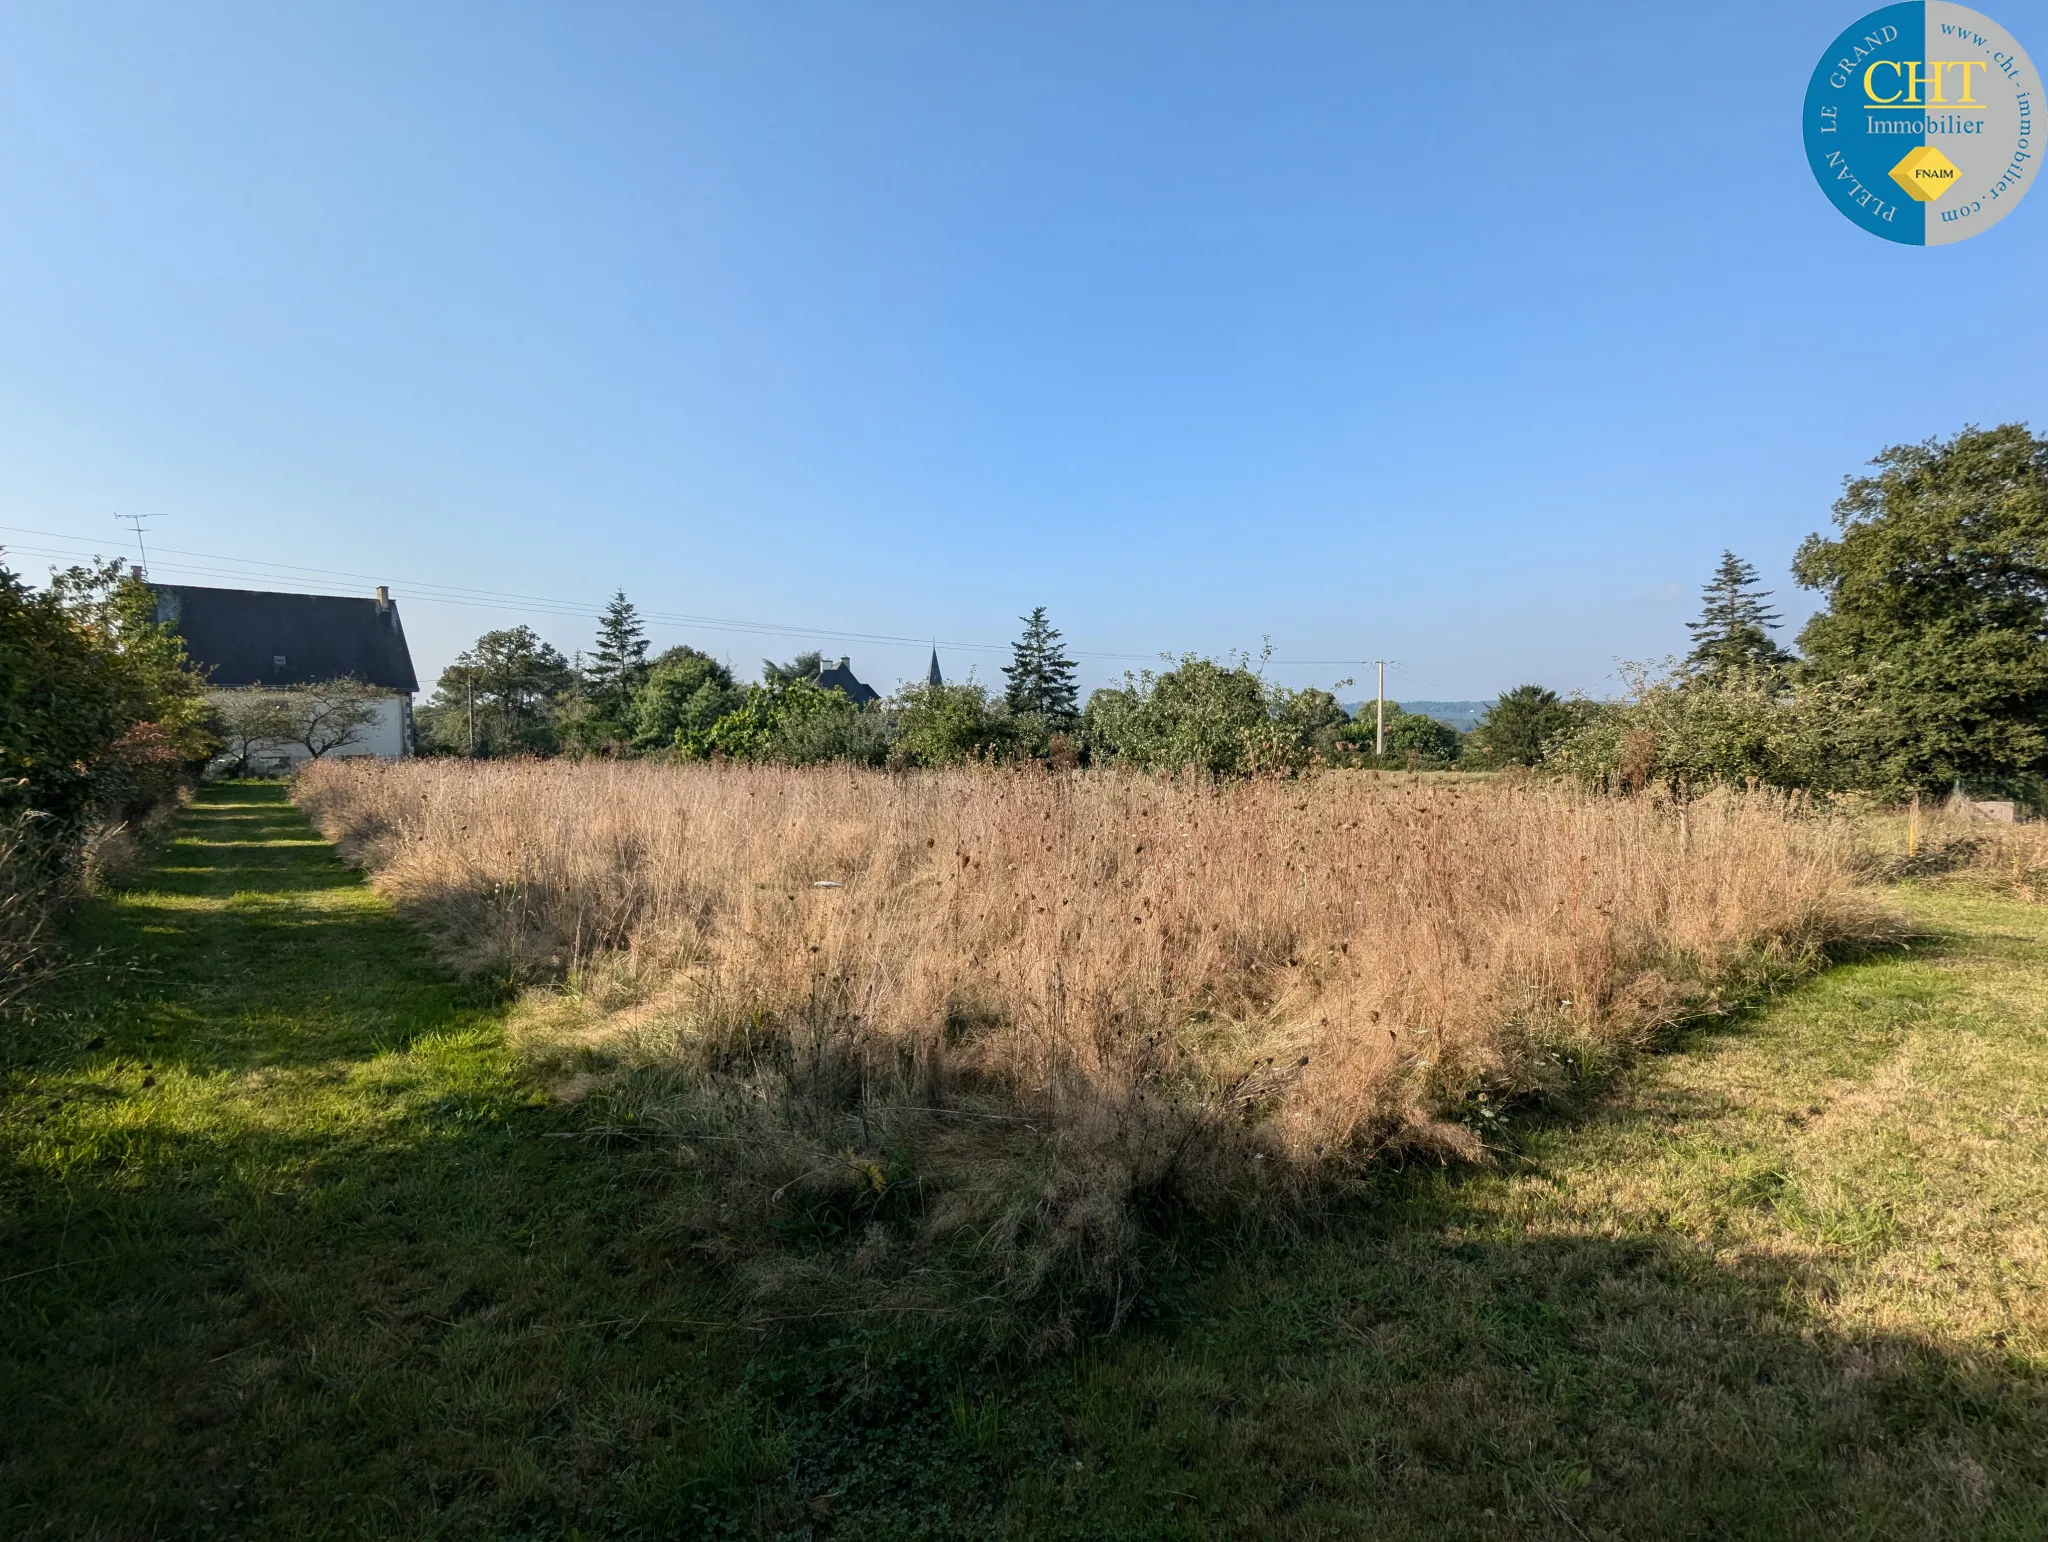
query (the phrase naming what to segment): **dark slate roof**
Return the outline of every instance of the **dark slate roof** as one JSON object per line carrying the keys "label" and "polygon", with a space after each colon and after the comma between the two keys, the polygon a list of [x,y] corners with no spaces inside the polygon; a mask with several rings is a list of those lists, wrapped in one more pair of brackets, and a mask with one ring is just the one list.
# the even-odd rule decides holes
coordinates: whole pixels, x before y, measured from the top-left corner
{"label": "dark slate roof", "polygon": [[849,669],[847,657],[842,656],[837,666],[823,669],[818,677],[818,684],[823,688],[841,690],[858,708],[880,699],[878,692],[858,680]]}
{"label": "dark slate roof", "polygon": [[928,674],[928,685],[935,687],[943,686],[944,682],[934,644]]}
{"label": "dark slate roof", "polygon": [[419,687],[395,604],[387,598],[363,598],[155,584],[158,620],[173,625],[183,638],[187,653],[214,686],[293,685],[323,682],[347,676],[396,692],[416,693]]}

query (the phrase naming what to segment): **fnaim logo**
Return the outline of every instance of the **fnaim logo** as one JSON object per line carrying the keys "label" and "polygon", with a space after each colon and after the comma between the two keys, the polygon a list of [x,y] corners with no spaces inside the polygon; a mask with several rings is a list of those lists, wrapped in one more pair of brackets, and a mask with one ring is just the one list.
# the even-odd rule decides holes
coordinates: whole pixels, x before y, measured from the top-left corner
{"label": "fnaim logo", "polygon": [[2030,186],[2040,153],[2041,82],[2026,54],[2010,34],[1979,13],[1946,0],[1915,0],[1874,11],[1840,34],[1814,70],[1804,106],[1804,141],[1814,175],[1837,209],[1864,229],[1892,241],[1921,245],[1953,243],[1981,233],[2013,210]]}

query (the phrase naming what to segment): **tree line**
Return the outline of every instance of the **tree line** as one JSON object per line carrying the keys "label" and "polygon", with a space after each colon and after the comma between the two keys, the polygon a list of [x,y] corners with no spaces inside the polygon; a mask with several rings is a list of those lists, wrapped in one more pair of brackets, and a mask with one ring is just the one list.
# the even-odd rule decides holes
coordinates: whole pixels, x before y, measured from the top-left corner
{"label": "tree line", "polygon": [[1545,744],[1545,762],[1601,785],[1621,787],[1739,781],[1830,791],[1864,790],[1895,799],[1962,789],[2042,806],[2048,783],[2048,442],[2015,424],[1885,449],[1866,474],[1849,477],[1833,509],[1836,534],[1809,536],[1795,555],[1791,575],[1825,601],[1788,651],[1773,638],[1778,620],[1749,565],[1728,553],[1707,590],[1691,653],[1673,667],[1632,669],[1624,697],[1560,724]]}
{"label": "tree line", "polygon": [[[1080,703],[1075,664],[1043,606],[1026,615],[997,688],[975,681],[907,684],[887,698],[863,706],[823,680],[827,663],[815,650],[786,661],[763,660],[758,681],[741,682],[723,662],[687,645],[653,654],[636,609],[622,591],[609,602],[581,668],[524,625],[485,633],[441,674],[434,696],[416,715],[423,749],[461,755],[603,754],[807,763],[833,759],[888,766],[940,766],[972,760],[1030,758],[1065,767],[1113,759],[1159,769],[1198,766],[1218,774],[1295,767],[1370,751],[1371,724],[1352,719],[1329,691],[1276,687],[1248,657],[1219,661],[1188,654],[1161,670],[1136,672]],[[1459,756],[1464,736],[1435,721],[1395,710],[1389,730],[1395,764],[1419,756],[1435,765]]]}
{"label": "tree line", "polygon": [[1602,703],[1527,684],[1502,694],[1471,733],[1391,705],[1384,755],[1376,754],[1372,711],[1349,715],[1330,691],[1275,686],[1252,659],[1184,656],[1078,699],[1074,665],[1042,606],[1026,617],[999,690],[976,682],[910,685],[865,708],[822,684],[819,654],[764,661],[759,681],[741,682],[725,664],[689,646],[653,654],[634,606],[617,593],[580,668],[524,626],[486,633],[448,668],[419,718],[423,748],[458,754],[610,754],[908,766],[1015,757],[1239,774],[1333,764],[1427,768],[1547,767],[1613,788],[1734,781],[1902,797],[1964,786],[2039,802],[2048,767],[2048,443],[2016,423],[1883,450],[1866,474],[1848,477],[1834,511],[1835,534],[1810,536],[1796,554],[1791,576],[1824,601],[1789,649],[1754,567],[1729,551],[1705,589],[1689,655],[1659,667],[1629,666],[1622,698]]}

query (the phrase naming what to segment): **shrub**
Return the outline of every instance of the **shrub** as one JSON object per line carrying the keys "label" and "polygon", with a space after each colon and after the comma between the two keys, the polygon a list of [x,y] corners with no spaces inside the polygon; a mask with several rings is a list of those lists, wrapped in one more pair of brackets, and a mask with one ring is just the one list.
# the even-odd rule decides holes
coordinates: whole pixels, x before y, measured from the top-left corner
{"label": "shrub", "polygon": [[892,721],[891,764],[932,767],[956,765],[969,760],[996,758],[1015,751],[1022,741],[1020,726],[1002,702],[979,684],[971,681],[957,684],[923,684],[907,687],[889,703],[888,712]]}
{"label": "shrub", "polygon": [[154,593],[119,562],[69,569],[35,592],[0,566],[0,1007],[18,993],[43,951],[52,910],[87,874],[87,848],[106,845],[112,833],[172,802],[188,766],[210,749],[198,679],[186,667],[181,642],[154,619]]}
{"label": "shrub", "polygon": [[740,706],[744,695],[737,689],[730,670],[710,656],[685,646],[666,651],[649,666],[645,680],[632,695],[632,746],[638,750],[673,749],[700,752],[717,720]]}
{"label": "shrub", "polygon": [[107,749],[129,726],[125,691],[106,641],[78,624],[54,590],[31,592],[12,574],[0,568],[0,684],[5,710],[0,712],[0,813],[16,818],[31,811],[66,832],[76,832],[87,821],[93,805],[95,769]]}
{"label": "shrub", "polygon": [[1120,762],[1134,768],[1169,772],[1194,771],[1217,777],[1299,769],[1333,746],[1344,713],[1329,693],[1318,690],[1295,692],[1269,685],[1245,660],[1230,665],[1189,653],[1168,671],[1127,674],[1123,686],[1097,690],[1087,704],[1082,738],[1095,760]]}
{"label": "shrub", "polygon": [[[1398,702],[1384,703],[1384,722],[1387,757],[1397,765],[1411,765],[1416,769],[1440,770],[1455,764],[1463,751],[1464,736],[1448,724],[1424,715],[1408,713]],[[1379,717],[1376,703],[1362,704],[1357,716],[1338,730],[1340,744],[1354,764],[1369,763],[1355,757],[1371,757],[1378,741]]]}
{"label": "shrub", "polygon": [[719,758],[800,766],[836,759],[869,765],[880,765],[888,752],[888,725],[880,711],[856,706],[841,690],[820,687],[814,679],[796,674],[767,685],[747,687],[738,707],[725,713],[703,732],[686,737],[679,746],[685,759]]}
{"label": "shrub", "polygon": [[66,570],[42,591],[32,591],[0,566],[0,817],[30,813],[47,822],[53,850],[60,850],[98,816],[124,817],[148,789],[165,786],[158,769],[200,759],[212,746],[199,679],[188,670],[179,637],[154,619],[155,594],[143,580],[118,562]]}
{"label": "shrub", "polygon": [[1817,721],[1825,707],[1811,697],[1802,700],[1775,669],[1726,668],[1714,675],[1631,664],[1622,666],[1626,689],[1620,701],[1587,707],[1574,729],[1550,745],[1546,763],[1606,791],[1637,791],[1653,783],[1674,791],[1700,789],[1719,783],[1755,783],[1787,789],[1813,787],[1820,779],[1825,756]]}

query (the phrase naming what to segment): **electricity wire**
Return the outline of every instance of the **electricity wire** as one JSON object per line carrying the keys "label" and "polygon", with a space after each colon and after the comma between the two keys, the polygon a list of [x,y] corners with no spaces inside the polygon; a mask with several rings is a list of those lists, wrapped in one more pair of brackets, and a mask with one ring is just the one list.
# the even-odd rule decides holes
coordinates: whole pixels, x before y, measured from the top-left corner
{"label": "electricity wire", "polygon": [[[604,605],[562,598],[376,575],[159,546],[152,566],[190,576],[268,581],[348,580],[363,584],[385,583],[413,602],[586,619],[600,612]],[[641,619],[655,625],[747,635],[911,648],[941,647],[950,650],[1002,655],[1010,652],[1010,644],[916,637],[764,622],[637,607]],[[0,523],[0,531],[58,542],[70,550],[8,543],[6,549],[22,555],[74,561],[85,555],[99,556],[95,543],[58,532]],[[1074,658],[1115,663],[1158,664],[1174,655],[1072,649]],[[1359,659],[1272,659],[1271,663],[1294,669],[1348,669],[1364,667]],[[1388,667],[1435,688],[1449,690],[1443,683],[1410,667],[1390,662]]]}

